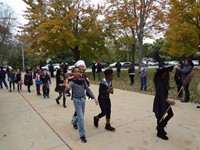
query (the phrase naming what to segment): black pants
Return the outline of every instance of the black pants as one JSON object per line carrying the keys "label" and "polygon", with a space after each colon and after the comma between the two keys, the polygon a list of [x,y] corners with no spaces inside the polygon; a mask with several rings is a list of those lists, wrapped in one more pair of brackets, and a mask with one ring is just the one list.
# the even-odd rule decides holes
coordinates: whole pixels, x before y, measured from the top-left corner
{"label": "black pants", "polygon": [[22,85],[21,84],[17,84],[18,91],[21,90],[22,90]]}
{"label": "black pants", "polygon": [[171,106],[167,113],[167,116],[160,122],[159,122],[162,117],[163,114],[159,114],[161,115],[157,118],[157,126],[158,134],[163,134],[164,127],[166,126],[168,122],[173,116],[174,115]]}
{"label": "black pants", "polygon": [[101,111],[101,112],[102,113],[98,114],[98,118],[102,118],[102,117],[106,116],[106,119],[110,119],[111,115],[111,102],[109,98],[105,98],[107,99],[98,99],[99,104]]}
{"label": "black pants", "polygon": [[[181,81],[176,81],[177,89],[177,94],[179,92],[182,86],[183,85]],[[182,90],[177,97],[181,97],[180,98],[182,97],[183,90]]]}
{"label": "black pants", "polygon": [[32,85],[28,84],[27,86],[28,92],[32,92],[30,90],[30,86]]}
{"label": "black pants", "polygon": [[49,85],[48,83],[44,83],[42,88],[43,90],[43,94],[44,98],[46,95],[48,98],[49,94],[49,90],[50,92]]}
{"label": "black pants", "polygon": [[131,82],[131,84],[134,84],[134,75],[129,75]]}
{"label": "black pants", "polygon": [[91,71],[93,72],[93,78],[95,81],[95,71]]}
{"label": "black pants", "polygon": [[12,89],[12,84],[13,86],[13,90],[15,90],[15,82],[13,81],[14,82],[9,82],[10,90]]}
{"label": "black pants", "polygon": [[189,85],[189,83],[184,86],[185,96],[184,101],[188,102],[190,98]]}

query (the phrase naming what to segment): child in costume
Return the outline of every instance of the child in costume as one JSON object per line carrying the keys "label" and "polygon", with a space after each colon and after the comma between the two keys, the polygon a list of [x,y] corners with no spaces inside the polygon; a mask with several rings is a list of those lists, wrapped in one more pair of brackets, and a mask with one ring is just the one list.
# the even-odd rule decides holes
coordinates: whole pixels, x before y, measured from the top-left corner
{"label": "child in costume", "polygon": [[49,84],[51,84],[51,79],[49,75],[46,70],[47,69],[44,69],[42,75],[41,74],[41,79],[43,86],[42,85],[43,93],[43,97],[45,98],[47,98],[45,97],[50,98],[49,95],[50,87],[49,89]]}
{"label": "child in costume", "polygon": [[106,69],[104,73],[105,75],[105,79],[101,81],[99,87],[99,91],[98,100],[101,111],[101,113],[96,116],[94,116],[94,126],[97,127],[98,127],[98,125],[99,119],[105,116],[106,116],[106,123],[105,128],[106,130],[114,132],[115,130],[115,128],[110,125],[111,108],[110,94],[113,94],[112,79],[113,81],[113,70],[111,69]]}
{"label": "child in costume", "polygon": [[[169,106],[174,104],[174,102],[168,98],[169,82],[169,73],[172,69],[175,66],[171,65],[163,65],[158,68],[156,73],[155,74],[153,79],[156,92],[155,95],[153,106],[153,111],[155,114],[156,119],[157,117],[157,128],[156,126],[157,132],[157,136],[162,139],[164,140],[168,140],[167,134],[165,130],[164,129],[166,126],[168,122],[173,116],[173,112],[171,107]],[[167,112],[167,115],[164,119],[163,117],[164,113]]]}

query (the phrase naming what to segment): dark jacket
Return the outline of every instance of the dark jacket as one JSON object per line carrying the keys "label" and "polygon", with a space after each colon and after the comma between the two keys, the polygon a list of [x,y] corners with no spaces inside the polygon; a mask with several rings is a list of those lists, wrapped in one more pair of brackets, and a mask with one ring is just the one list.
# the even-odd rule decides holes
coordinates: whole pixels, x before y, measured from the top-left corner
{"label": "dark jacket", "polygon": [[99,91],[98,100],[103,100],[110,99],[110,93],[107,91],[109,87],[112,87],[112,82],[108,82],[104,79],[105,80],[102,80],[99,86]]}
{"label": "dark jacket", "polygon": [[167,100],[168,96],[168,85],[166,81],[167,80],[161,79],[160,78],[160,82],[159,80],[156,87],[156,91],[153,105],[153,112],[154,112],[157,119],[160,119],[165,112],[169,106],[169,105],[166,100]]}
{"label": "dark jacket", "polygon": [[12,72],[8,72],[8,81],[10,82],[14,82],[16,78],[15,74],[12,70]]}
{"label": "dark jacket", "polygon": [[190,65],[186,65],[182,68],[184,69],[179,69],[181,73],[182,82],[183,81],[184,81],[192,70],[192,66]]}
{"label": "dark jacket", "polygon": [[21,82],[21,73],[17,73],[16,76],[16,82],[17,84],[20,80]]}
{"label": "dark jacket", "polygon": [[97,73],[100,72],[102,72],[102,67],[100,63],[98,63],[97,66]]}
{"label": "dark jacket", "polygon": [[50,74],[45,73],[47,74],[42,74],[40,78],[42,82],[42,84],[47,84],[51,83],[51,79],[49,75]]}
{"label": "dark jacket", "polygon": [[0,79],[5,79],[6,77],[6,72],[4,70],[0,70]]}
{"label": "dark jacket", "polygon": [[24,85],[27,85],[25,86],[29,85],[33,85],[33,82],[32,73],[26,73],[24,77]]}
{"label": "dark jacket", "polygon": [[92,72],[95,72],[96,71],[96,67],[95,63],[93,63],[92,68]]}
{"label": "dark jacket", "polygon": [[174,81],[175,80],[177,85],[178,85],[182,84],[181,71],[178,69],[176,69],[174,77]]}
{"label": "dark jacket", "polygon": [[117,61],[116,66],[117,71],[120,71],[122,67],[121,63],[119,61],[118,63]]}

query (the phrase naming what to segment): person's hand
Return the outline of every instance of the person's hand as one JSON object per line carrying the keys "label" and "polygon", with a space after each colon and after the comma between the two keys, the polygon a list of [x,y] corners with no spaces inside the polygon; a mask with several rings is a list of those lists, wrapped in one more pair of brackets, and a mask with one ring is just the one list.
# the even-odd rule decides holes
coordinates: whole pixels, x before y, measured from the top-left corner
{"label": "person's hand", "polygon": [[110,87],[110,93],[113,94],[114,92],[113,87]]}
{"label": "person's hand", "polygon": [[175,103],[172,99],[168,99],[166,100],[168,104],[173,106]]}

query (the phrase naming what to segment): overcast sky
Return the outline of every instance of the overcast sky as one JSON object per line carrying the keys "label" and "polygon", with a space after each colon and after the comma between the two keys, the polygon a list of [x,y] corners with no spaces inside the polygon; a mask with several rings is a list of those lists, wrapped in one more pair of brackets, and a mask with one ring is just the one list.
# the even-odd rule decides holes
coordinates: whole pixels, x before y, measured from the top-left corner
{"label": "overcast sky", "polygon": [[[22,25],[26,23],[28,22],[23,18],[23,12],[26,8],[26,4],[21,0],[0,0],[0,2],[6,3],[8,5],[14,10],[16,14],[18,19],[17,19],[21,26]],[[104,1],[102,0],[91,0],[91,2],[95,4]],[[153,41],[149,39],[148,38],[147,42],[150,43]]]}

